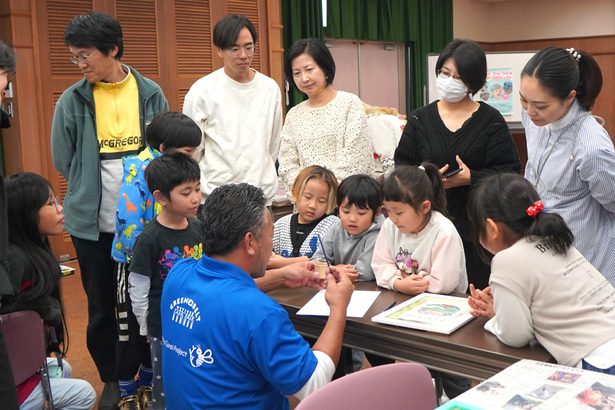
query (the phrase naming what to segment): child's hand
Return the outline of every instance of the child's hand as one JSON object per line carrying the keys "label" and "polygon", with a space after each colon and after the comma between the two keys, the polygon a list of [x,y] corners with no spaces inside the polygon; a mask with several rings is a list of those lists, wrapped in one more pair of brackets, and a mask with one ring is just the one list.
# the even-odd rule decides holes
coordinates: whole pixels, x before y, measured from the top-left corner
{"label": "child's hand", "polygon": [[267,269],[271,269],[279,266],[276,264],[280,261],[283,261],[284,257],[283,257],[272,252],[272,253],[270,256],[268,264]]}
{"label": "child's hand", "polygon": [[353,283],[359,280],[359,276],[358,272],[352,265],[348,264],[340,264],[335,266],[339,271],[343,271]]}
{"label": "child's hand", "polygon": [[398,292],[410,295],[417,295],[424,292],[428,289],[429,285],[429,276],[424,276],[420,274],[412,274],[394,282],[394,290]]}
{"label": "child's hand", "polygon": [[470,294],[468,298],[468,303],[471,309],[471,314],[476,317],[481,316],[491,318],[495,316],[495,313],[493,309],[493,296],[491,292],[491,288],[487,287],[481,291],[481,290],[475,288],[473,284],[469,284]]}

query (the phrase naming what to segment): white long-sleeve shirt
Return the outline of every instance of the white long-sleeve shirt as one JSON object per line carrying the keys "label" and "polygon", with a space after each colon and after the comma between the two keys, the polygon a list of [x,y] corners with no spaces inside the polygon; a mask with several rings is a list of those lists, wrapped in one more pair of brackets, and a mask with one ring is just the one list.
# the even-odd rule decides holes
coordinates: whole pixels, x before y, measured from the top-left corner
{"label": "white long-sleeve shirt", "polygon": [[283,129],[279,160],[279,174],[284,185],[290,190],[299,172],[304,168],[311,165],[320,165],[332,171],[339,181],[351,175],[362,173],[373,175],[375,166],[372,143],[367,131],[366,117],[361,100],[356,95],[338,90],[335,98],[323,107],[310,107],[306,100],[292,108],[287,114]]}
{"label": "white long-sleeve shirt", "polygon": [[280,89],[274,80],[254,70],[254,77],[249,83],[239,83],[227,76],[222,68],[196,81],[185,97],[183,112],[197,123],[203,132],[203,141],[197,149],[196,157],[201,169],[201,190],[203,194],[203,202],[216,187],[231,183],[247,183],[262,188],[269,206],[277,188],[277,175],[275,167],[280,144],[282,121]]}
{"label": "white long-sleeve shirt", "polygon": [[455,227],[451,221],[439,212],[433,210],[430,220],[424,228],[418,234],[408,234],[400,232],[393,222],[387,218],[383,224],[375,244],[372,262],[372,266],[378,286],[394,290],[394,282],[402,278],[402,272],[409,273],[428,272],[429,286],[427,291],[433,293],[447,294],[453,292],[465,292],[468,285],[465,263],[465,256],[461,239]]}

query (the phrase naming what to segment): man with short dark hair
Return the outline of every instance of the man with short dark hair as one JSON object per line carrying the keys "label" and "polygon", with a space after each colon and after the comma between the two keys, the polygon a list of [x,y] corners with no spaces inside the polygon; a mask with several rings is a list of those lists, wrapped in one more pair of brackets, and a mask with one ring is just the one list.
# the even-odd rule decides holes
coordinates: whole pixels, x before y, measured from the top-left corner
{"label": "man with short dark hair", "polygon": [[[114,234],[119,193],[123,173],[122,158],[139,152],[144,146],[145,129],[156,114],[168,110],[167,100],[159,86],[119,60],[123,53],[123,38],[120,23],[111,16],[98,12],[90,12],[75,17],[66,28],[64,38],[71,55],[70,60],[82,71],[84,78],[67,89],[58,100],[53,117],[51,137],[52,157],[55,167],[68,182],[68,190],[64,198],[65,228],[71,235],[79,263],[83,285],[88,298],[88,316],[87,345],[105,387],[100,399],[100,408],[115,408],[119,398],[118,378],[131,380],[138,369],[127,365],[138,360],[137,354],[130,354],[132,340],[119,342],[116,318],[116,265],[111,256],[111,247]],[[127,312],[117,312],[120,320],[125,319]],[[129,351],[122,358],[121,351]],[[123,292],[118,292],[118,297],[123,297]]]}
{"label": "man with short dark hair", "polygon": [[277,189],[277,176],[275,165],[279,151],[282,123],[281,100],[280,89],[274,80],[249,67],[255,54],[257,38],[256,28],[246,16],[228,15],[217,22],[214,28],[213,41],[218,55],[222,58],[224,66],[194,83],[185,97],[183,112],[195,121],[203,131],[203,142],[197,150],[196,158],[201,168],[201,189],[204,201],[215,188],[225,184],[245,182],[263,189],[269,206]]}
{"label": "man with short dark hair", "polygon": [[[8,266],[7,262],[8,252],[8,226],[7,217],[6,198],[3,175],[0,173],[0,296],[13,293],[12,287],[9,282],[7,272]],[[11,409],[17,409],[18,405],[16,389],[4,341],[1,330],[0,331],[0,402],[4,408]],[[9,115],[3,109],[1,105],[5,90],[9,82],[9,75],[13,73],[16,65],[14,53],[6,44],[0,41],[0,129],[10,127]]]}
{"label": "man with short dark hair", "polygon": [[330,309],[330,315],[322,332],[312,349],[296,331],[285,310],[257,287],[256,279],[270,274],[265,274],[272,248],[273,222],[261,189],[247,184],[232,184],[216,188],[204,203],[202,218],[204,227],[203,249],[205,256],[199,261],[182,260],[175,265],[165,282],[161,304],[163,339],[163,373],[166,401],[169,408],[186,409],[209,408],[258,409],[287,409],[289,405],[286,396],[304,397],[330,381],[339,358],[346,318],[346,309],[354,287],[344,272],[329,273],[326,280],[326,299]]}

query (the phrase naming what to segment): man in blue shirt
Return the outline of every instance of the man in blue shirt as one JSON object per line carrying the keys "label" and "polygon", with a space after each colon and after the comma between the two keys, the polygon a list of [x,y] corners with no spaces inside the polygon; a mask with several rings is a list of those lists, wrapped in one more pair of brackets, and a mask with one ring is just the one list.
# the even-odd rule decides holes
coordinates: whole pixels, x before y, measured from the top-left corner
{"label": "man in blue shirt", "polygon": [[[164,286],[161,305],[163,336],[163,378],[167,406],[171,408],[192,409],[202,408],[287,409],[289,405],[286,396],[295,396],[301,399],[330,381],[338,361],[346,318],[346,309],[354,286],[344,273],[329,274],[326,280],[326,299],[330,308],[330,316],[320,337],[312,349],[295,330],[284,309],[260,290],[254,278],[261,278],[265,274],[272,247],[273,224],[262,190],[247,184],[217,187],[205,202],[202,217],[204,224],[203,251],[205,255],[200,261],[184,260],[177,263],[168,276]],[[302,281],[290,282],[285,285],[297,285]]]}

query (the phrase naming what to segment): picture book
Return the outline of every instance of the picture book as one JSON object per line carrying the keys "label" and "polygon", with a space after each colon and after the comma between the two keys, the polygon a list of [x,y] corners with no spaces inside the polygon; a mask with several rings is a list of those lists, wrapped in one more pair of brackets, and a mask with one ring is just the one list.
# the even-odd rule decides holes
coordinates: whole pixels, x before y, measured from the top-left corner
{"label": "picture book", "polygon": [[442,295],[423,293],[385,311],[371,319],[376,322],[411,328],[420,330],[424,330],[447,334],[451,333],[473,318],[470,311],[466,298],[446,295]]}

